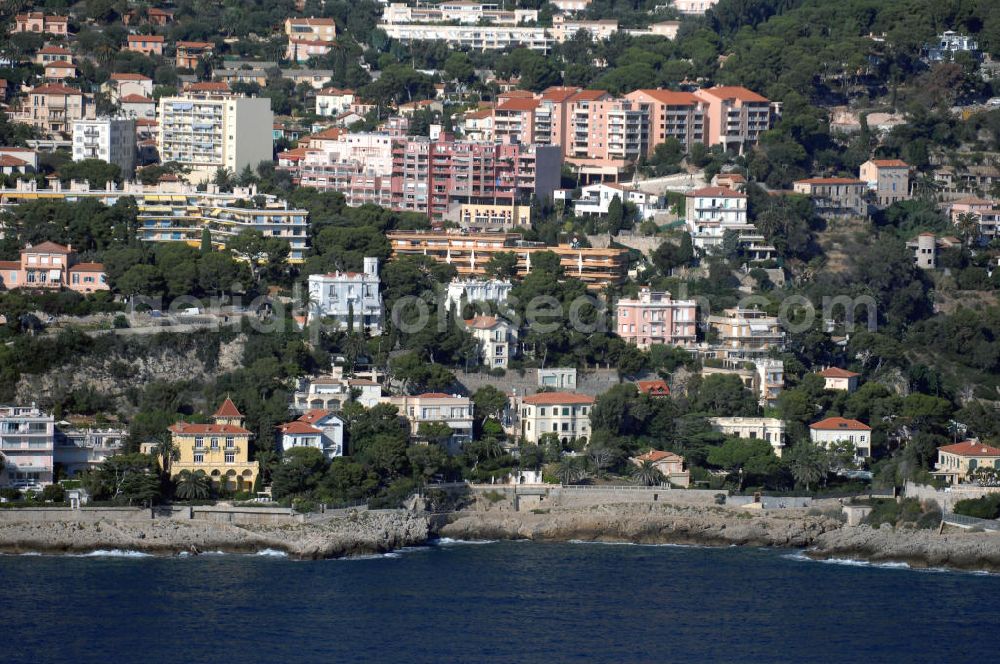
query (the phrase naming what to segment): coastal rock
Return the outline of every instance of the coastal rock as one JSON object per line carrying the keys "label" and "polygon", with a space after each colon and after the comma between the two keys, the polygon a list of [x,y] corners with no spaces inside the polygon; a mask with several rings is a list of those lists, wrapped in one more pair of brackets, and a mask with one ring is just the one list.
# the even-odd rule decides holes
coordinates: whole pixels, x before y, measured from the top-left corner
{"label": "coastal rock", "polygon": [[806,553],[817,558],[860,558],[875,562],[903,562],[915,567],[942,567],[1000,572],[1000,534],[994,533],[951,532],[942,534],[935,530],[906,530],[887,528],[874,529],[866,526],[859,526],[825,533],[816,538],[813,548]]}
{"label": "coastal rock", "polygon": [[282,551],[299,558],[315,559],[381,553],[426,542],[428,535],[427,519],[403,512],[359,512],[345,516],[289,525],[239,525],[199,520],[177,521],[173,520],[76,522],[68,520],[42,523],[16,522],[0,522],[0,552],[9,553],[43,552],[48,553],[81,553],[99,550],[130,550],[161,554],[206,551],[221,551],[229,553],[254,553],[268,549]]}
{"label": "coastal rock", "polygon": [[638,543],[660,543],[805,547],[813,543],[820,534],[842,527],[840,522],[824,516],[811,516],[800,510],[786,510],[780,513],[756,513],[728,508],[672,505],[621,504],[596,507],[588,510],[552,508],[549,512],[459,513],[447,520],[435,524],[436,535],[459,539],[500,539],[623,541]]}

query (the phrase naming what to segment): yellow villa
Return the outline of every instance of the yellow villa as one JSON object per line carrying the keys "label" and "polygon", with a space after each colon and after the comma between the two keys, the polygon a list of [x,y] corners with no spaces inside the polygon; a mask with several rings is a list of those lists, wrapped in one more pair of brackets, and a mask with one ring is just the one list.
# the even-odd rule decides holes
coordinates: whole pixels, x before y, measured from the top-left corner
{"label": "yellow villa", "polygon": [[224,489],[239,491],[251,491],[258,473],[258,464],[250,459],[250,442],[251,432],[242,427],[244,418],[231,399],[227,398],[214,414],[210,424],[199,424],[179,422],[169,427],[173,443],[179,451],[180,458],[172,464],[171,475],[175,477],[183,470],[197,471],[202,469],[214,482],[221,482]]}

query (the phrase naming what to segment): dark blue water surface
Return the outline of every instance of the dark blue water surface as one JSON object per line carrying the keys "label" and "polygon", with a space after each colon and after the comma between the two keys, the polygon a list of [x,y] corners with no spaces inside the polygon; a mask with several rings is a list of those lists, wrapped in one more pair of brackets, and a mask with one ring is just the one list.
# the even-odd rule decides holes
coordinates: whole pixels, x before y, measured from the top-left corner
{"label": "dark blue water surface", "polygon": [[0,662],[179,662],[276,662],[995,662],[1000,576],[812,562],[780,550],[728,549],[588,544],[501,543],[444,544],[371,559],[298,561],[276,556],[210,555],[180,558],[0,556]]}

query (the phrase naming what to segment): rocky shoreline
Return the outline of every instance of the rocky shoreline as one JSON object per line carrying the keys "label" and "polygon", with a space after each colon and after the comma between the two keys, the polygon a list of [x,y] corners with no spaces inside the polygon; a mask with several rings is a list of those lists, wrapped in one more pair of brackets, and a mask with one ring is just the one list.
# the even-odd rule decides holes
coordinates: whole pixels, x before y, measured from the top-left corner
{"label": "rocky shoreline", "polygon": [[525,512],[503,511],[470,511],[428,516],[405,512],[356,512],[343,516],[283,525],[246,524],[240,525],[204,520],[154,519],[147,521],[103,519],[96,521],[0,522],[0,553],[80,554],[112,550],[168,555],[220,552],[246,554],[273,550],[300,559],[319,559],[387,553],[405,547],[425,545],[434,539],[630,542],[640,544],[668,544],[772,547],[798,549],[814,559],[860,559],[876,563],[904,563],[915,568],[943,568],[1000,572],[1000,534],[883,528],[847,526],[831,513],[792,509],[763,512],[712,506],[657,504],[615,504],[581,508],[558,508]]}
{"label": "rocky shoreline", "polygon": [[408,546],[420,545],[427,541],[429,533],[427,519],[406,513],[356,513],[315,523],[277,525],[239,525],[202,520],[181,520],[117,521],[112,519],[87,522],[69,520],[43,523],[19,522],[13,521],[0,523],[0,553],[12,554],[35,553],[58,554],[75,554],[109,550],[134,551],[159,555],[194,554],[207,552],[246,553],[278,551],[300,559],[318,559],[384,553]]}

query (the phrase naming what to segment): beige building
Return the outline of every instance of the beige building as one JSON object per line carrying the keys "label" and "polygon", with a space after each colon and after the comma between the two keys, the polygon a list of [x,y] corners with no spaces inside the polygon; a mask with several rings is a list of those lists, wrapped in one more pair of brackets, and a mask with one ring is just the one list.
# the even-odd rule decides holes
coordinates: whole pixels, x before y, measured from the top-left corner
{"label": "beige building", "polygon": [[251,98],[222,93],[195,93],[178,96],[162,97],[159,102],[158,115],[159,131],[157,145],[161,161],[174,161],[192,169],[191,179],[195,182],[213,179],[218,168],[224,168],[238,175],[247,165],[254,169],[262,162],[271,161],[273,154],[273,116],[269,98]]}
{"label": "beige building", "polygon": [[556,434],[564,443],[581,437],[589,437],[591,431],[589,415],[595,399],[587,395],[565,392],[542,392],[525,397],[521,401],[520,413],[521,421],[521,434],[524,442],[537,443],[542,436],[549,433]]}
{"label": "beige building", "polygon": [[866,198],[868,186],[863,180],[837,177],[828,178],[812,178],[795,181],[793,185],[793,192],[807,196],[812,200],[818,215],[827,218],[858,217],[868,216],[868,206]]}
{"label": "beige building", "polygon": [[724,310],[722,315],[713,315],[708,317],[708,325],[718,334],[719,340],[717,348],[726,356],[763,355],[772,348],[783,346],[785,336],[778,318],[757,310],[749,309],[732,308]]}
{"label": "beige building", "polygon": [[719,86],[697,90],[692,94],[705,103],[706,138],[704,142],[708,145],[720,145],[725,149],[736,146],[742,154],[745,145],[756,143],[761,133],[770,129],[777,115],[777,106],[773,106],[770,100],[746,88],[735,86]]}
{"label": "beige building", "polygon": [[989,469],[1000,470],[1000,449],[980,442],[976,440],[967,440],[960,443],[944,446],[938,448],[938,460],[932,473],[935,477],[943,479],[952,484],[964,483],[970,474],[979,469]]}
{"label": "beige building", "polygon": [[47,84],[35,88],[29,92],[21,108],[13,114],[13,119],[34,126],[47,136],[68,135],[71,131],[73,121],[94,118],[95,108],[91,98],[79,90],[59,84]]}
{"label": "beige building", "polygon": [[688,487],[690,483],[690,472],[684,469],[684,457],[671,452],[652,450],[629,460],[635,465],[639,466],[648,461],[662,474],[669,484],[684,487]]}
{"label": "beige building", "polygon": [[250,456],[250,444],[251,432],[243,427],[244,417],[228,397],[213,415],[211,424],[199,424],[179,422],[169,427],[173,442],[179,453],[179,459],[171,464],[171,477],[177,477],[183,469],[195,472],[202,471],[225,490],[236,491],[252,491],[258,472],[258,464]]}
{"label": "beige building", "polygon": [[745,439],[760,439],[771,444],[775,456],[781,457],[785,444],[786,426],[784,421],[776,418],[752,417],[712,417],[708,419],[713,429],[727,436]]}
{"label": "beige building", "polygon": [[516,348],[517,334],[516,328],[503,319],[491,316],[478,316],[465,322],[467,329],[479,344],[479,353],[482,364],[489,368],[506,368]]}
{"label": "beige building", "polygon": [[830,390],[853,392],[857,389],[860,376],[860,374],[855,372],[835,367],[831,367],[817,373],[825,380],[825,389]]}
{"label": "beige building", "polygon": [[452,430],[452,436],[448,443],[449,452],[457,452],[464,443],[472,440],[473,422],[473,405],[469,397],[431,392],[413,396],[404,395],[384,397],[383,402],[396,406],[399,414],[407,420],[410,426],[410,435],[416,439],[419,435],[420,425],[424,423],[446,423]]}
{"label": "beige building", "polygon": [[[462,228],[466,228],[480,230],[495,229],[508,230],[515,228],[531,228],[531,206],[523,205],[463,203],[457,208],[457,221]],[[446,214],[446,219],[450,216]]]}
{"label": "beige building", "polygon": [[904,161],[897,159],[873,159],[861,164],[859,171],[859,178],[866,183],[869,191],[873,193],[876,206],[880,208],[887,207],[895,203],[909,198],[909,165]]}

